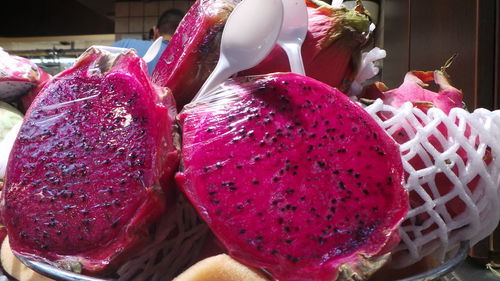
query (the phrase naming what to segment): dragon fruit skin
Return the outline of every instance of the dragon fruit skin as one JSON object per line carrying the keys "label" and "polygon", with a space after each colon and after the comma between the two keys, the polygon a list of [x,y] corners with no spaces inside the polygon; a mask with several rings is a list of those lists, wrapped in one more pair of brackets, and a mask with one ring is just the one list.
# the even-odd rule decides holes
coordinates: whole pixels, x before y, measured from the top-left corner
{"label": "dragon fruit skin", "polygon": [[10,101],[28,93],[28,92],[39,84],[49,79],[50,75],[45,72],[35,64],[24,58],[10,55],[2,49],[0,47],[0,99]]}
{"label": "dragon fruit skin", "polygon": [[197,0],[191,7],[179,25],[177,29],[159,60],[153,72],[152,77],[153,81],[158,85],[170,88],[176,100],[179,109],[190,101],[198,91],[215,67],[219,58],[220,40],[223,28],[228,17],[239,0]]}
{"label": "dragon fruit skin", "polygon": [[[425,112],[431,107],[435,107],[440,109],[447,114],[453,108],[458,107],[460,108],[464,106],[463,101],[463,93],[451,85],[445,72],[441,70],[437,70],[435,71],[410,71],[405,76],[404,81],[400,87],[395,89],[383,92],[382,98],[385,104],[391,105],[397,108],[401,107],[406,102],[411,102]],[[439,90],[437,93],[424,88],[428,83],[434,81],[439,86]]]}
{"label": "dragon fruit skin", "polygon": [[90,275],[105,274],[110,271],[128,256],[137,252],[143,244],[148,242],[150,228],[168,208],[167,199],[178,163],[178,152],[175,145],[174,134],[175,103],[169,92],[155,85],[149,80],[145,63],[132,51],[113,54],[103,49],[90,48],[79,58],[74,67],[58,75],[44,87],[27,112],[19,134],[14,144],[8,166],[1,201],[2,218],[7,228],[13,251],[19,255]]}
{"label": "dragon fruit skin", "polygon": [[176,175],[177,182],[215,234],[228,250],[229,254],[247,265],[264,268],[278,280],[334,280],[341,275],[350,280],[364,277],[382,265],[388,251],[398,243],[397,229],[408,209],[408,196],[402,185],[403,172],[398,147],[364,110],[339,91],[313,79],[291,73],[278,73],[264,76],[243,77],[228,81],[221,86],[221,92],[199,104],[187,106],[179,116],[183,130],[182,171]]}
{"label": "dragon fruit skin", "polygon": [[[323,1],[306,0],[309,18],[308,32],[302,46],[302,55],[305,71],[308,76],[344,91],[348,90],[357,73],[361,58],[361,50],[369,43],[370,21],[362,6],[357,6],[356,10],[351,10],[344,7],[334,8]],[[277,72],[290,72],[287,54],[277,45],[262,62],[256,66],[239,74],[244,75],[256,75]]]}

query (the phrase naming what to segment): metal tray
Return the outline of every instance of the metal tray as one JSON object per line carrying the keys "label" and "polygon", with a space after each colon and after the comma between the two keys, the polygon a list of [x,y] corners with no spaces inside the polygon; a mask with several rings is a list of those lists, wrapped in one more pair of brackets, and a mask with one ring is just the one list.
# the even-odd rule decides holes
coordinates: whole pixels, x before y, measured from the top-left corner
{"label": "metal tray", "polygon": [[[432,269],[416,275],[407,278],[396,280],[394,281],[426,281],[435,280],[446,275],[456,269],[467,257],[469,250],[469,242],[461,242],[459,249],[455,254],[440,265]],[[26,266],[43,275],[58,281],[112,281],[115,279],[103,279],[86,276],[57,268],[40,262],[32,261],[23,257],[17,256],[22,263],[26,265]]]}

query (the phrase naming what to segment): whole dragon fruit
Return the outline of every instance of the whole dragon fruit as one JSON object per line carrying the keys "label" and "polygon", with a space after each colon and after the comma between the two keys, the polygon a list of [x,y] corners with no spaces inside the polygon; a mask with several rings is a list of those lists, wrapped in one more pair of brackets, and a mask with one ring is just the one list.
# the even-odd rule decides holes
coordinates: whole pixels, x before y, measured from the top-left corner
{"label": "whole dragon fruit", "polygon": [[[464,107],[461,91],[453,87],[450,83],[445,70],[447,66],[440,70],[430,71],[410,71],[405,76],[404,81],[400,87],[392,90],[387,90],[387,87],[381,83],[373,84],[377,87],[368,87],[369,91],[366,91],[364,97],[370,99],[381,98],[385,104],[390,105],[396,108],[400,108],[405,102],[410,102],[425,113],[431,108],[439,108],[447,115],[452,108],[460,108]],[[453,184],[443,173],[438,173],[435,179],[436,185],[440,190],[440,194],[446,194],[452,189]],[[464,211],[465,205],[458,198],[454,201],[451,201],[447,207],[449,212],[454,217],[458,215]],[[404,143],[412,139],[405,130],[402,128],[392,133],[393,138],[400,144]],[[416,170],[424,169],[426,165],[421,157],[418,155],[408,161]],[[413,192],[410,195],[410,201],[414,207],[422,205],[424,202],[420,195]],[[428,141],[434,148],[441,152],[445,150],[436,137],[431,136]],[[431,82],[435,82],[439,88],[438,92],[434,92],[425,88]],[[467,155],[465,151],[457,151],[463,161],[467,163]],[[442,124],[436,128],[442,132],[444,138],[447,137],[446,129]],[[381,113],[381,117],[386,120],[393,116]],[[470,184],[471,191],[477,186],[477,181]],[[415,129],[412,134],[416,134]],[[408,172],[405,177],[408,178]],[[430,187],[426,187],[428,191]]]}
{"label": "whole dragon fruit", "polygon": [[[191,101],[215,67],[219,57],[220,41],[223,28],[226,21],[233,8],[240,1],[234,0],[229,1],[221,0],[198,0],[191,8],[185,17],[163,53],[153,73],[153,80],[159,85],[168,87],[172,90],[179,109]],[[361,51],[368,41],[370,30],[370,21],[362,6],[358,5],[355,10],[350,10],[343,7],[335,8],[319,0],[307,0],[309,19],[308,32],[302,47],[302,55],[307,75],[342,90],[347,90],[355,76],[361,57]],[[290,71],[289,64],[286,53],[277,45],[267,58],[256,67],[242,73],[241,75],[270,73],[280,71]]]}
{"label": "whole dragon fruit", "polygon": [[[485,129],[478,134],[477,128],[472,128],[461,116],[465,114],[461,91],[451,85],[445,70],[451,63],[450,59],[442,69],[434,71],[411,71],[406,74],[404,81],[400,87],[389,91],[383,83],[376,83],[365,88],[363,99],[373,100],[380,98],[388,106],[386,110],[377,105],[366,107],[401,146],[401,154],[405,168],[405,186],[409,191],[411,210],[401,229],[405,241],[397,249],[410,252],[411,257],[406,256],[398,260],[399,266],[409,265],[432,253],[447,251],[462,240],[470,240],[473,244],[488,234],[488,230],[494,227],[486,216],[477,214],[476,206],[488,188],[482,187],[476,192],[480,185],[488,186],[489,177],[485,173],[495,174],[494,168],[485,168],[484,173],[476,167],[488,167],[493,159],[491,146],[479,144],[490,138],[484,138]],[[432,81],[439,87],[437,92],[426,89]],[[475,218],[476,222],[471,225],[468,218]],[[497,217],[493,210],[489,217]],[[483,207],[490,203],[482,202]],[[480,154],[482,159],[475,156]]]}
{"label": "whole dragon fruit", "polygon": [[0,49],[0,99],[10,101],[25,95],[39,84],[50,79],[50,75],[45,72],[36,65],[25,58],[10,55],[1,48]]}
{"label": "whole dragon fruit", "polygon": [[132,51],[111,52],[106,49],[92,47],[82,54],[74,66],[58,75],[44,87],[27,112],[9,159],[1,202],[2,218],[7,228],[12,250],[17,254],[32,259],[44,261],[66,269],[87,274],[104,274],[112,270],[128,256],[136,254],[142,245],[148,242],[155,223],[169,207],[167,200],[173,184],[173,176],[179,162],[174,131],[175,104],[169,91],[155,85],[149,80],[145,63]]}
{"label": "whole dragon fruit", "polygon": [[247,265],[264,268],[278,280],[335,280],[339,275],[348,280],[359,280],[365,278],[383,264],[389,250],[398,243],[397,230],[408,209],[408,196],[402,185],[403,170],[397,145],[374,121],[363,109],[339,91],[313,79],[291,73],[278,73],[265,76],[243,77],[224,83],[219,90],[186,107],[179,117],[183,129],[182,168],[176,178],[180,186],[215,234],[228,250],[229,254]]}

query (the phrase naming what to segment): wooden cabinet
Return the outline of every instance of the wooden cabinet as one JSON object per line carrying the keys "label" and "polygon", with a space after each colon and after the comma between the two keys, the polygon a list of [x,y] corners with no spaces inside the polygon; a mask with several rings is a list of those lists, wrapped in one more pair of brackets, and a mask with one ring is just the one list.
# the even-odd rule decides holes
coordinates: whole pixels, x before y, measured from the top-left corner
{"label": "wooden cabinet", "polygon": [[457,57],[447,72],[451,75],[453,83],[457,88],[462,89],[465,101],[469,109],[480,107],[495,109],[500,108],[499,74],[499,39],[500,0],[381,0],[381,20],[378,31],[379,45],[386,49],[388,55],[384,62],[382,74],[382,81],[392,88],[397,86],[401,83],[405,73],[409,70],[431,70],[440,68],[446,60],[456,53]]}

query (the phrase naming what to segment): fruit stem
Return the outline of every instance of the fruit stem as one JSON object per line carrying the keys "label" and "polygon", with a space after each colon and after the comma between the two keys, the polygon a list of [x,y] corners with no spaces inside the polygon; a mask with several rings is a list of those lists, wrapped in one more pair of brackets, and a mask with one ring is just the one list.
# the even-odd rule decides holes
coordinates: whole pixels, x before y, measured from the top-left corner
{"label": "fruit stem", "polygon": [[440,70],[443,72],[446,72],[446,69],[450,67],[454,60],[458,55],[458,53],[456,53],[452,55],[445,63],[441,68]]}

